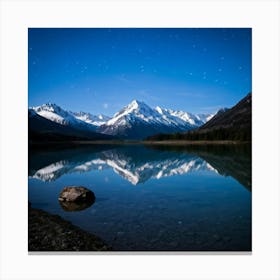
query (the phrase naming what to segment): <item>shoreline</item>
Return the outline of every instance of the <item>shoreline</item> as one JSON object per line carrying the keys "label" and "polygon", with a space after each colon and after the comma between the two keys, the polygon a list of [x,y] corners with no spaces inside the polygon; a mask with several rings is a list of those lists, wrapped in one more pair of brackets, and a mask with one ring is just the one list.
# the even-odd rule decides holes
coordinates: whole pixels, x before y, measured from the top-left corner
{"label": "shoreline", "polygon": [[114,140],[79,140],[77,141],[60,141],[40,142],[36,142],[30,143],[28,144],[32,146],[36,146],[61,145],[97,145],[182,145],[219,145],[236,145],[251,144],[251,142],[245,141],[223,140],[211,140],[213,141],[205,140],[199,140],[195,141],[189,140],[168,140],[156,141],[134,140],[126,140],[122,141]]}
{"label": "shoreline", "polygon": [[164,140],[160,141],[144,141],[144,144],[149,145],[234,145],[245,144],[249,144],[252,142],[245,142],[229,140],[215,140],[211,141],[207,140],[199,140],[195,141],[189,140]]}
{"label": "shoreline", "polygon": [[107,245],[103,240],[94,234],[85,231],[59,216],[51,214],[43,210],[28,206],[28,253],[39,252],[49,252],[59,251],[63,252],[82,251],[111,251],[112,247]]}

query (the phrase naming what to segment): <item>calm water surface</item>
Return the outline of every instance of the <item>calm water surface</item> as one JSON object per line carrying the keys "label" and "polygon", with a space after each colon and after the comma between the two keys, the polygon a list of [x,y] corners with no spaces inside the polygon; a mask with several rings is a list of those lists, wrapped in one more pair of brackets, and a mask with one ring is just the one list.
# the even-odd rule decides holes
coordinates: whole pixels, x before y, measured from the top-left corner
{"label": "calm water surface", "polygon": [[[141,250],[160,251],[251,251],[251,160],[250,147],[244,146],[208,146],[192,147],[152,146],[146,147],[139,145],[114,146],[108,145],[93,145],[89,147],[30,150],[29,161],[29,200],[34,208],[40,208],[52,214],[57,214],[83,229],[99,236],[116,250],[122,251]],[[70,185],[84,186],[93,191],[96,197],[95,203],[82,211],[68,211],[62,208],[58,200],[59,194],[64,187]]]}

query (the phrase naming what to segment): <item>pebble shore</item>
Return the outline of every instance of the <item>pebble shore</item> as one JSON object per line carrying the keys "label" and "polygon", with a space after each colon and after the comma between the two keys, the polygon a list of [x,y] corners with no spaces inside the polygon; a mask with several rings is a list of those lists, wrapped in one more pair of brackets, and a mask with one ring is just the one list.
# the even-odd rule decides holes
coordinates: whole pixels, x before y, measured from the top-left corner
{"label": "pebble shore", "polygon": [[29,205],[28,214],[28,250],[31,251],[103,251],[112,250],[112,248],[106,244],[103,240],[93,234],[84,231],[70,222],[63,219],[57,215],[52,215],[42,210],[33,208]]}

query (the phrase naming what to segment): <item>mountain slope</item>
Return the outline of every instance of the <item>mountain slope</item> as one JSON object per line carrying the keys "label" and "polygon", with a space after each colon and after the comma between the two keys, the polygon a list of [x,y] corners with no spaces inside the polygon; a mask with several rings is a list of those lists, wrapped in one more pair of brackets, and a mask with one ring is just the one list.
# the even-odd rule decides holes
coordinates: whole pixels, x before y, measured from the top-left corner
{"label": "mountain slope", "polygon": [[106,122],[111,118],[102,114],[98,115],[92,115],[91,113],[79,112],[69,112],[72,113],[75,118],[85,122],[92,125],[96,127],[106,123]]}
{"label": "mountain slope", "polygon": [[175,111],[158,107],[153,109],[143,102],[133,100],[132,102],[117,113],[108,121],[97,130],[105,134],[116,135],[130,139],[142,139],[150,135],[158,133],[169,133],[190,130],[202,125],[204,123],[198,116],[180,111]]}
{"label": "mountain slope", "polygon": [[30,142],[35,141],[45,142],[50,141],[63,141],[70,140],[68,141],[77,140],[99,140],[112,139],[113,137],[108,135],[104,135],[93,131],[89,131],[60,124],[45,118],[36,113],[34,109],[28,109],[28,128],[29,138]]}
{"label": "mountain slope", "polygon": [[250,92],[249,94],[240,101],[234,106],[230,109],[223,109],[219,111],[216,115],[203,125],[197,129],[183,133],[173,134],[165,134],[155,135],[146,139],[149,140],[214,140],[230,140],[247,141],[251,141],[252,117],[252,96]]}
{"label": "mountain slope", "polygon": [[[90,113],[80,112],[73,112],[65,110],[55,104],[48,103],[37,107],[31,107],[32,112],[45,119],[42,125],[42,129],[48,127],[55,128],[56,132],[62,131],[64,135],[66,130],[69,135],[75,131],[75,136],[77,131],[96,132],[107,135],[116,136],[123,139],[143,139],[148,136],[160,133],[171,133],[189,131],[201,126],[214,115],[204,114],[197,115],[181,111],[177,111],[169,109],[165,109],[160,107],[152,108],[143,102],[135,100],[116,113],[112,118],[102,115],[94,115]],[[66,128],[66,126],[72,129],[69,132]],[[60,125],[59,129],[54,124]],[[45,120],[52,122],[47,124]],[[37,133],[40,126],[37,125]]]}
{"label": "mountain slope", "polygon": [[96,130],[97,126],[92,123],[86,122],[85,121],[78,118],[72,113],[65,110],[55,104],[49,103],[36,107],[32,107],[31,109],[32,109],[39,115],[55,123],[65,126],[69,126],[75,128],[79,128],[79,130],[83,130],[94,131]]}
{"label": "mountain slope", "polygon": [[202,126],[201,126],[199,130],[202,131],[224,128],[247,128],[251,127],[252,102],[252,98],[251,93],[250,93],[240,101],[233,107],[230,109],[221,112],[221,113],[217,114],[209,121]]}

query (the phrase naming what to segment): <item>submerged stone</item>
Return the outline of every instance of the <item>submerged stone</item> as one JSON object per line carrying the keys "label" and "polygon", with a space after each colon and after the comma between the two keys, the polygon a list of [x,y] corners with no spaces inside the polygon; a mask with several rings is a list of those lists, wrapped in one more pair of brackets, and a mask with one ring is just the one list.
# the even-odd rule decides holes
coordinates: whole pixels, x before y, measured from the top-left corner
{"label": "submerged stone", "polygon": [[61,192],[59,196],[59,200],[62,201],[75,202],[93,200],[91,199],[95,199],[95,197],[94,193],[90,190],[84,187],[78,186],[68,186],[70,187],[65,187]]}
{"label": "submerged stone", "polygon": [[94,202],[94,200],[90,201],[80,202],[76,202],[60,201],[60,206],[61,206],[63,210],[71,212],[74,211],[81,211],[85,209],[90,207]]}
{"label": "submerged stone", "polygon": [[80,211],[85,209],[91,206],[95,201],[95,197],[94,193],[90,190],[84,187],[78,186],[68,186],[70,187],[65,187],[61,192],[58,199],[62,208],[66,211]]}

